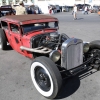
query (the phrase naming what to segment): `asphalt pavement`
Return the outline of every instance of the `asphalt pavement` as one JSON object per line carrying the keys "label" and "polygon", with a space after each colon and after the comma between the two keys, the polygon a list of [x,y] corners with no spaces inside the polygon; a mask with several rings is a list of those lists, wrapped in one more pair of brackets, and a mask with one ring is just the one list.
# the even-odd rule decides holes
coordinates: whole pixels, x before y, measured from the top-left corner
{"label": "asphalt pavement", "polygon": [[[23,56],[10,48],[8,49],[10,50],[4,51],[0,50],[0,100],[48,100],[42,96],[42,95],[38,93],[33,84],[31,80],[30,72],[30,68],[31,60]],[[100,77],[100,72],[95,70],[91,70],[93,71],[86,71],[64,81],[63,86],[60,92],[55,100],[99,100],[100,98],[100,80],[99,75]],[[96,15],[98,14],[91,13],[93,14],[89,13],[88,15],[84,15],[80,12],[78,12],[77,16],[77,20],[73,20],[73,14],[72,16],[71,12],[61,12],[63,13],[59,13],[51,15],[57,17],[59,20],[59,33],[65,33],[70,37],[74,37],[82,39],[82,40],[90,42],[91,41],[96,40],[100,40],[100,16]]]}

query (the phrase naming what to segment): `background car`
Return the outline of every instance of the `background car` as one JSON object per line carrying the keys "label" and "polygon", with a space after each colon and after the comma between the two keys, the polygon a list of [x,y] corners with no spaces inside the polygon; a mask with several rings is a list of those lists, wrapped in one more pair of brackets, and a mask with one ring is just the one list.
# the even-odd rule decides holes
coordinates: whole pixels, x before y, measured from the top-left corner
{"label": "background car", "polygon": [[62,12],[68,12],[69,10],[67,6],[62,6]]}
{"label": "background car", "polygon": [[76,5],[78,9],[78,11],[83,11],[86,5],[87,6],[89,10],[90,5],[88,4],[78,4]]}
{"label": "background car", "polygon": [[79,11],[83,10],[83,6],[85,5],[82,4],[78,4],[76,5],[78,9],[78,11]]}
{"label": "background car", "polygon": [[13,14],[14,16],[15,12],[12,8],[11,5],[4,5],[6,6],[1,6],[0,9],[0,17],[8,15],[12,15]]}
{"label": "background car", "polygon": [[36,5],[31,5],[33,6],[27,5],[25,5],[26,11],[27,9],[28,14],[41,14],[42,12],[40,8]]}
{"label": "background car", "polygon": [[92,13],[98,13],[100,6],[93,6],[90,11]]}
{"label": "background car", "polygon": [[61,12],[60,6],[59,5],[55,5],[56,11],[57,12]]}

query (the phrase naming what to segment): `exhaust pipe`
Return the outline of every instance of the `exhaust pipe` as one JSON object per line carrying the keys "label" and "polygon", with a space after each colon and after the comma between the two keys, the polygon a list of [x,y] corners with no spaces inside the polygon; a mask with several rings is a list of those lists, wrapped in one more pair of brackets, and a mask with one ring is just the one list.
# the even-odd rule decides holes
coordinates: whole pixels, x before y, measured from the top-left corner
{"label": "exhaust pipe", "polygon": [[46,54],[47,54],[51,52],[53,50],[45,47],[32,48],[29,48],[24,46],[20,46],[20,48],[21,50],[25,50],[31,52],[39,53],[43,54],[41,53]]}

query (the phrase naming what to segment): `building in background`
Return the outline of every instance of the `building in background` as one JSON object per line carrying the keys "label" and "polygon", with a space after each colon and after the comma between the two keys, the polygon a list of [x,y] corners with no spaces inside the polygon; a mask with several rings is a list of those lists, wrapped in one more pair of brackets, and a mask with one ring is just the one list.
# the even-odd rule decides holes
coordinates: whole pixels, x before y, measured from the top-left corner
{"label": "building in background", "polygon": [[[21,0],[0,0],[0,6],[4,5],[8,5],[12,2],[14,2],[14,4],[19,4],[17,3]],[[22,0],[26,3],[32,1],[30,2],[34,3],[34,0]]]}
{"label": "building in background", "polygon": [[75,0],[34,0],[35,5],[36,4],[40,3],[38,4],[43,3],[44,3],[56,5],[63,6],[64,5],[73,6],[75,2]]}
{"label": "building in background", "polygon": [[78,4],[90,4],[92,6],[100,6],[100,0],[75,0],[75,3]]}
{"label": "building in background", "polygon": [[[33,4],[38,6],[43,13],[49,13],[48,7],[50,6],[48,5],[53,5],[66,6],[74,6],[74,4],[89,4],[93,7],[94,6],[100,6],[100,0],[23,0],[24,2],[24,4],[29,5]],[[19,3],[18,2],[21,0],[0,0],[0,6],[4,5],[8,5],[12,2],[14,2],[15,5]]]}
{"label": "building in background", "polygon": [[63,5],[73,6],[75,4],[82,4],[86,3],[87,4],[100,6],[100,0],[34,0],[35,5],[36,4],[41,3],[45,3],[46,2],[50,4],[54,4]]}
{"label": "building in background", "polygon": [[0,0],[0,5],[8,5],[12,2],[14,2],[14,4],[16,4],[20,1],[18,0]]}
{"label": "building in background", "polygon": [[[31,1],[31,2],[36,4],[40,3],[38,4],[43,3],[41,4],[45,3],[50,4],[65,5],[72,6],[75,4],[84,4],[84,3],[92,5],[96,5],[100,6],[100,0],[22,0],[26,3]],[[0,0],[0,5],[8,5],[11,3],[9,2],[14,2],[15,4],[19,4],[17,3],[21,0]]]}

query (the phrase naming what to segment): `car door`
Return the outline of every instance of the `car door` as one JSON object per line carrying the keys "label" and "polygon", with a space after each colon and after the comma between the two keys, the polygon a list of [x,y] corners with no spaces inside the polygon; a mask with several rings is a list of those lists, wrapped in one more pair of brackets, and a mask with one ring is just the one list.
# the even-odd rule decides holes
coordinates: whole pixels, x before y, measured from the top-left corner
{"label": "car door", "polygon": [[20,49],[21,43],[22,45],[21,39],[21,35],[20,30],[18,26],[19,25],[14,24],[10,24],[10,39],[11,43],[10,41],[11,44],[10,44],[14,50],[18,51],[18,52],[22,53],[22,51]]}

